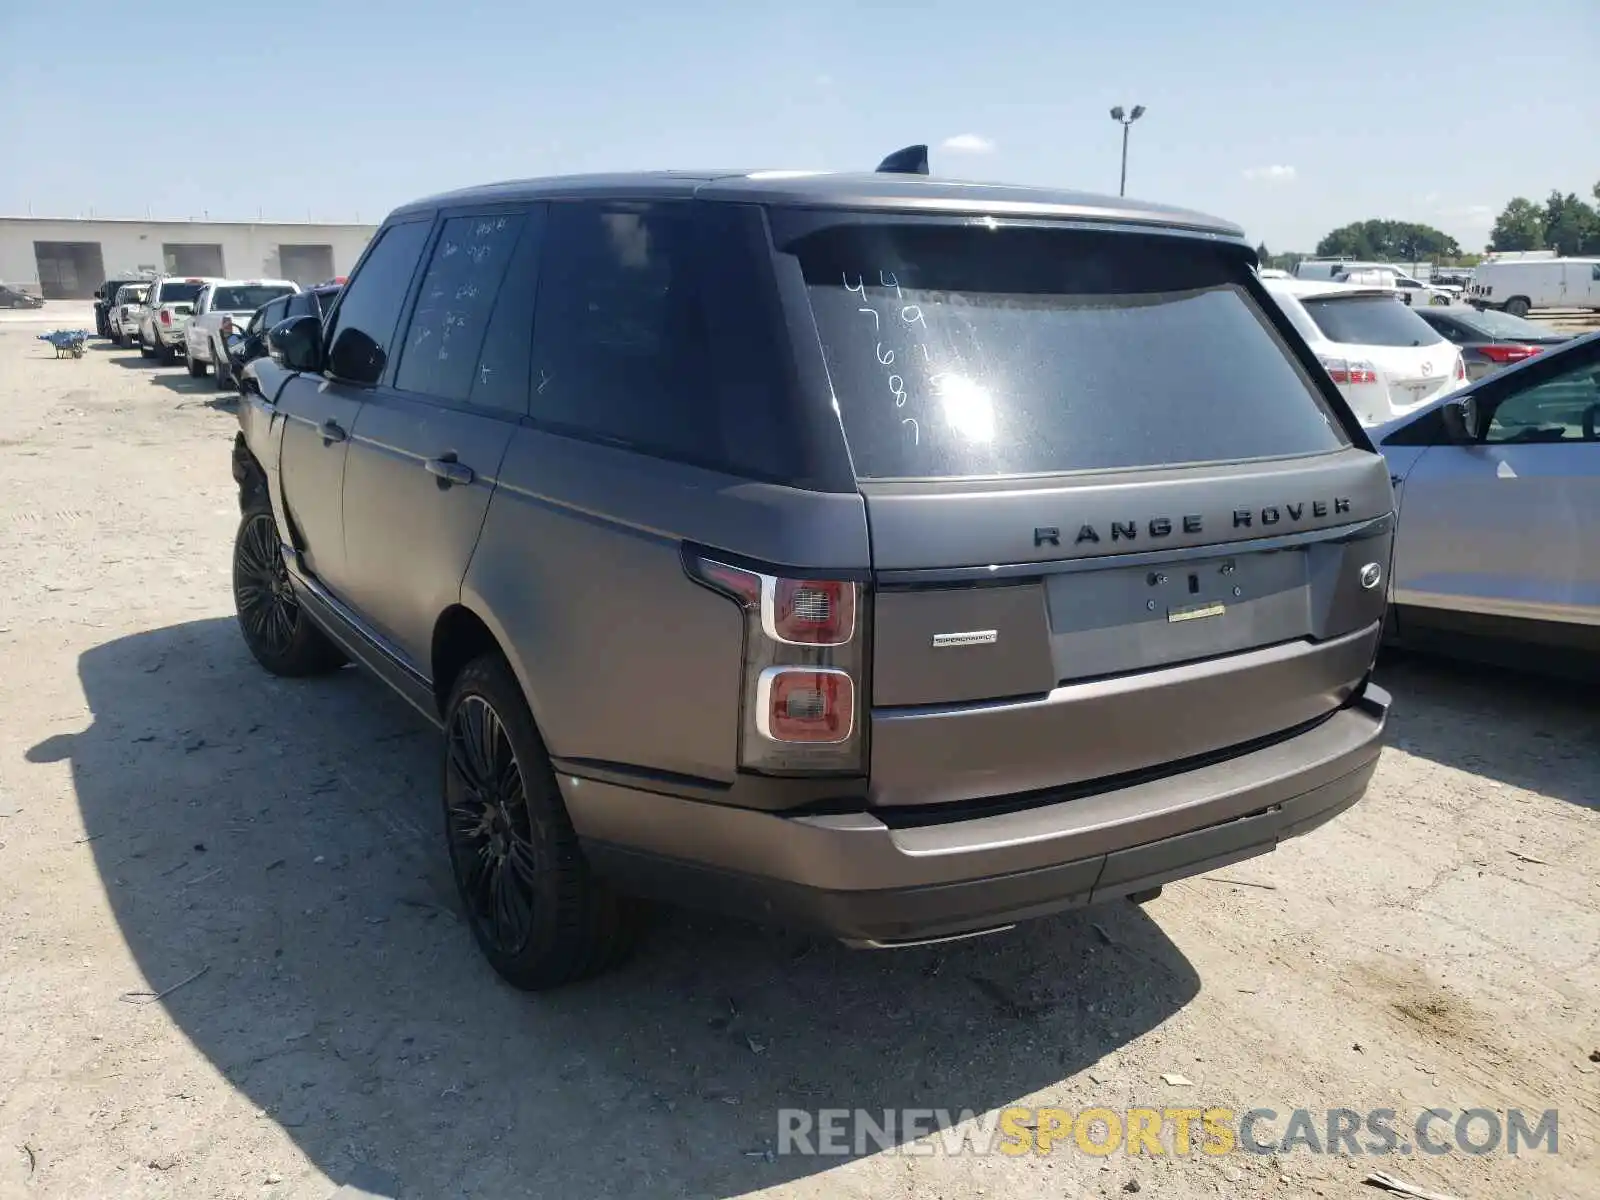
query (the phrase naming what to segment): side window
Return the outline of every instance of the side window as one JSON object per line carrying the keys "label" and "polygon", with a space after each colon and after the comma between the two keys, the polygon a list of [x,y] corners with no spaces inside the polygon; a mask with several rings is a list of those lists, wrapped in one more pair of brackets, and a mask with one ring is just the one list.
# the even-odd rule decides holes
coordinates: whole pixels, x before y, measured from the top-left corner
{"label": "side window", "polygon": [[394,385],[399,389],[451,402],[466,402],[480,373],[480,356],[496,297],[526,220],[523,213],[498,214],[451,217],[444,221],[423,279],[404,342]]}
{"label": "side window", "polygon": [[382,231],[357,272],[346,286],[327,333],[328,373],[341,380],[364,385],[375,384],[382,377],[394,337],[396,325],[431,226],[425,220],[393,225]]}
{"label": "side window", "polygon": [[693,269],[694,243],[690,204],[556,202],[550,206],[535,328],[532,373],[532,416],[557,428],[646,451],[695,460],[721,457],[718,431],[705,429],[708,353]]}
{"label": "side window", "polygon": [[288,299],[285,311],[286,317],[293,317],[305,315],[320,316],[320,313],[309,293],[302,292],[291,295]]}
{"label": "side window", "polygon": [[1591,278],[1595,281],[1600,281],[1600,263],[1595,263],[1591,269]]}
{"label": "side window", "polygon": [[1587,352],[1572,355],[1572,362],[1553,374],[1507,395],[1494,411],[1484,438],[1488,443],[1536,443],[1596,440],[1596,419],[1600,406],[1600,345],[1588,347]]}
{"label": "side window", "polygon": [[512,255],[485,334],[469,399],[475,405],[525,415],[528,411],[530,354],[539,264],[544,228],[544,211],[542,207],[527,214],[521,236]]}

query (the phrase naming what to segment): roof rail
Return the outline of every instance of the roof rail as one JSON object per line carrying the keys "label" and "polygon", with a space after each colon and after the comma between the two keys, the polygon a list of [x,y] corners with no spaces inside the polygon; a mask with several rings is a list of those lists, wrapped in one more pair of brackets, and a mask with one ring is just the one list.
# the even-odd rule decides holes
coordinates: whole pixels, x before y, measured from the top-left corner
{"label": "roof rail", "polygon": [[884,173],[929,175],[928,147],[925,143],[905,147],[892,153],[883,159],[876,168],[876,172]]}

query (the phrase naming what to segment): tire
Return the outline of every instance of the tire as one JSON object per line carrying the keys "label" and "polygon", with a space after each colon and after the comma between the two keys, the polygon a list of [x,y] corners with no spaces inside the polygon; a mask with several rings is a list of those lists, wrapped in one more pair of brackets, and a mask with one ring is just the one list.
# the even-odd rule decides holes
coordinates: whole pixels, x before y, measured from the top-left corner
{"label": "tire", "polygon": [[1518,296],[1508,300],[1503,308],[1506,313],[1519,318],[1526,317],[1530,310],[1530,306],[1527,298]]}
{"label": "tire", "polygon": [[160,363],[164,365],[173,365],[176,361],[177,353],[175,348],[158,342],[155,353]]}
{"label": "tire", "polygon": [[123,347],[125,344],[125,340],[122,334],[113,331],[110,336],[111,340],[116,347]]}
{"label": "tire", "polygon": [[196,378],[203,378],[207,372],[207,365],[194,359],[186,349],[184,357],[189,376]]}
{"label": "tire", "polygon": [[275,520],[269,507],[256,502],[244,512],[236,535],[233,559],[233,588],[238,622],[248,649],[260,664],[272,674],[283,677],[299,677],[323,674],[338,669],[347,661],[342,651],[310,620],[294,596],[282,558]]}
{"label": "tire", "polygon": [[138,341],[140,356],[147,359],[155,357],[155,351],[148,345],[144,341],[141,334]]}
{"label": "tire", "polygon": [[562,800],[551,764],[515,676],[497,653],[470,662],[455,680],[445,712],[443,795],[447,847],[463,910],[481,951],[499,975],[519,990],[547,990],[598,974],[620,961],[638,940],[638,903],[615,893],[586,863]]}

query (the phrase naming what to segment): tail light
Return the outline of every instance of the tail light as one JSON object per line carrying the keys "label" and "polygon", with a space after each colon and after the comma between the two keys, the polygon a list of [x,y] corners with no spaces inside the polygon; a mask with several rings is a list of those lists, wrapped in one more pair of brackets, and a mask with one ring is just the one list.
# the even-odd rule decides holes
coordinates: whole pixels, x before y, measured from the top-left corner
{"label": "tail light", "polygon": [[161,324],[170,326],[171,322],[171,316],[169,310],[163,309],[159,312]]}
{"label": "tail light", "polygon": [[1336,384],[1375,384],[1377,380],[1376,368],[1370,362],[1318,356],[1319,359]]}
{"label": "tail light", "polygon": [[1518,362],[1540,353],[1542,348],[1528,345],[1490,345],[1478,347],[1479,351],[1492,362],[1502,365]]}
{"label": "tail light", "polygon": [[766,574],[685,552],[685,564],[691,578],[738,603],[745,617],[739,763],[741,769],[777,774],[862,771],[865,735],[860,717],[865,675],[865,594],[860,584],[848,580]]}

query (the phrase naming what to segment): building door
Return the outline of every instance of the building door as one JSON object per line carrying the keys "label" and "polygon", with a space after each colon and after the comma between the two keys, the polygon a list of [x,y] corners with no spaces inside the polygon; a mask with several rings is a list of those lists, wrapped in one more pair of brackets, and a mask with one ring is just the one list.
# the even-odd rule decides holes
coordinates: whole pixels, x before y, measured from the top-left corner
{"label": "building door", "polygon": [[304,287],[311,286],[326,281],[334,276],[332,245],[323,244],[280,244],[278,248],[280,277],[294,281]]}
{"label": "building door", "polygon": [[163,244],[163,257],[166,271],[174,275],[221,277],[225,276],[223,253],[221,244]]}
{"label": "building door", "polygon": [[44,299],[89,299],[106,278],[101,247],[98,242],[47,242],[35,241],[34,246],[41,294]]}

